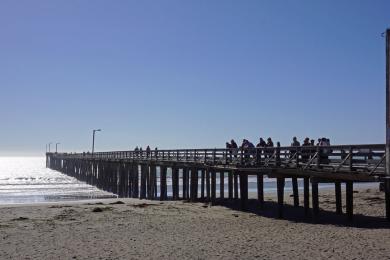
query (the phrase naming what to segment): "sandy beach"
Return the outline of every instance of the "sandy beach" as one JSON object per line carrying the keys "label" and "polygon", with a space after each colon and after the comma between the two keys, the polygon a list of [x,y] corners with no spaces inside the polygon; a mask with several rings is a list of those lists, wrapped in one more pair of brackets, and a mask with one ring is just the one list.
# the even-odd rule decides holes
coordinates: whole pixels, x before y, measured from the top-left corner
{"label": "sandy beach", "polygon": [[250,203],[250,208],[247,212],[237,211],[238,203],[213,206],[204,203],[144,201],[131,199],[115,199],[46,204],[1,206],[0,225],[1,238],[0,259],[256,259],[390,259],[390,224],[384,220],[384,195],[376,189],[361,189],[355,189],[355,218],[353,224],[346,222],[346,217],[334,214],[334,196],[330,190],[320,190],[320,217],[314,224],[311,218],[303,218],[303,208],[293,208],[290,193],[286,193],[287,204],[285,212],[285,219],[276,219],[276,200],[273,194],[266,195],[266,205],[262,211],[253,199]]}

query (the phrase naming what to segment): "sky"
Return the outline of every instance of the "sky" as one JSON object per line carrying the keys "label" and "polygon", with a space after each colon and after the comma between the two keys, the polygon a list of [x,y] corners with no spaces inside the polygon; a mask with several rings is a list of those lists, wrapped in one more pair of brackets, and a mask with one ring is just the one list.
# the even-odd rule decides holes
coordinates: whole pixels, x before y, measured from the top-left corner
{"label": "sky", "polygon": [[314,139],[324,136],[330,138],[332,144],[385,143],[385,39],[381,35],[390,25],[390,1],[386,0],[317,0],[272,0],[152,1],[119,0],[61,1],[50,0],[28,1],[1,0],[0,8],[0,155],[44,155],[46,144],[60,142],[59,152],[81,152],[91,150],[93,129],[103,129],[96,136],[95,151],[126,150],[148,145],[162,149],[225,147],[225,142],[234,137],[239,144],[244,137],[256,144],[259,137],[270,137],[288,146],[294,135],[301,139],[307,136]]}

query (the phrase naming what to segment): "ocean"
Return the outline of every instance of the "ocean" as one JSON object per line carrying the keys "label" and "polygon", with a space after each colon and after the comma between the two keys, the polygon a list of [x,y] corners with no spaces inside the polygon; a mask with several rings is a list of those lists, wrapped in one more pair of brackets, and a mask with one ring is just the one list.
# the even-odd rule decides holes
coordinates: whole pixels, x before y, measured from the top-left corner
{"label": "ocean", "polygon": [[45,157],[0,157],[0,204],[32,203],[77,200],[86,199],[111,198],[116,196],[110,193],[102,191],[94,187],[81,182],[73,178],[52,170],[45,167]]}

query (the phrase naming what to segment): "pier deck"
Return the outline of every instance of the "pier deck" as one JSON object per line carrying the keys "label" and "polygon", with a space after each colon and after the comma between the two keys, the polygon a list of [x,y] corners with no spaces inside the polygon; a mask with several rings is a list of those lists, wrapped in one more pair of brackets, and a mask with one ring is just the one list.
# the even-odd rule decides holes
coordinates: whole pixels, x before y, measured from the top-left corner
{"label": "pier deck", "polygon": [[[278,217],[283,217],[285,178],[291,178],[294,198],[294,206],[299,207],[298,179],[303,178],[303,192],[305,215],[311,214],[315,219],[319,214],[318,191],[318,183],[335,183],[336,212],[342,215],[341,183],[346,184],[346,215],[351,221],[353,217],[353,183],[358,182],[375,182],[382,183],[386,194],[386,217],[390,221],[390,195],[389,178],[386,174],[385,167],[385,144],[370,144],[366,145],[312,146],[239,149],[189,149],[141,151],[121,151],[89,153],[46,153],[47,167],[56,170],[102,189],[116,194],[120,197],[128,197],[144,199],[208,201],[212,204],[221,199],[240,199],[242,209],[245,210],[248,198],[248,176],[257,176],[257,198],[261,207],[264,202],[264,176],[271,178],[276,178],[278,198]],[[167,179],[171,179],[172,191],[168,197]],[[310,184],[311,186],[312,207],[310,210]],[[217,194],[217,172],[219,180],[219,191]],[[228,184],[225,188],[225,177]],[[171,174],[167,174],[169,168]]]}

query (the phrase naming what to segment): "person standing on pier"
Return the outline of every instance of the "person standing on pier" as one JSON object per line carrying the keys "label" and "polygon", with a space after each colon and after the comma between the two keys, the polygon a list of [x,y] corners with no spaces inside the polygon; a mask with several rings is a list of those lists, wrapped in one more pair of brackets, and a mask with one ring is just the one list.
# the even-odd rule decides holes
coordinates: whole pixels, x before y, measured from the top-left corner
{"label": "person standing on pier", "polygon": [[267,146],[267,143],[262,139],[264,138],[260,138],[259,141],[259,143],[255,146],[258,148],[263,148]]}
{"label": "person standing on pier", "polygon": [[[297,137],[293,137],[293,142],[291,143],[291,147],[300,147],[300,143],[297,139]],[[298,149],[291,149],[290,152],[290,158],[294,156],[295,156],[298,151]]]}
{"label": "person standing on pier", "polygon": [[[311,149],[302,149],[302,156],[301,154],[302,160],[303,162],[307,162],[308,161],[310,157]],[[311,140],[307,137],[306,137],[303,142],[302,147],[307,147],[311,146],[310,141]]]}
{"label": "person standing on pier", "polygon": [[237,144],[234,140],[235,139],[231,139],[230,143],[231,153],[233,153],[234,157],[237,158],[238,149],[238,145]]}
{"label": "person standing on pier", "polygon": [[[267,144],[263,139],[264,138],[260,138],[259,141],[259,142],[256,146],[256,148],[264,148],[268,145]],[[259,150],[259,155],[261,158],[261,153],[262,153],[266,154],[265,153],[264,149],[260,149],[262,150]]]}
{"label": "person standing on pier", "polygon": [[146,149],[146,156],[149,157],[150,157],[151,149],[149,145],[148,145]]}
{"label": "person standing on pier", "polygon": [[266,147],[267,148],[265,152],[267,158],[270,158],[272,155],[274,151],[274,149],[272,149],[274,146],[274,144],[270,136],[267,140]]}
{"label": "person standing on pier", "polygon": [[238,147],[237,143],[233,140],[235,139],[232,139],[230,143],[231,148],[237,149]]}

